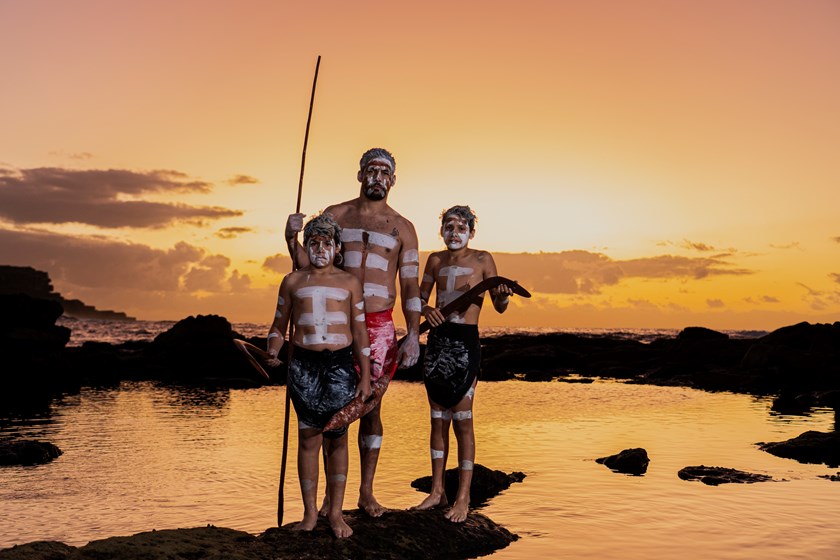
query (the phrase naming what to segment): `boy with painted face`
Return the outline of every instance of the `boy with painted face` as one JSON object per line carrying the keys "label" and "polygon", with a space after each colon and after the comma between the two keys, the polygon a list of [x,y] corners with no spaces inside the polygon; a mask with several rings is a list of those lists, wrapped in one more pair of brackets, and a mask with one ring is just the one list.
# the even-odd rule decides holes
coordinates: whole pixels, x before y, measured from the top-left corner
{"label": "boy with painted face", "polygon": [[[421,307],[418,282],[419,257],[417,236],[413,224],[387,204],[387,197],[396,182],[394,157],[386,150],[376,147],[362,154],[357,178],[361,187],[357,198],[328,207],[325,211],[331,214],[342,228],[343,261],[342,268],[362,282],[366,311],[366,323],[371,343],[371,380],[381,390],[392,378],[398,366],[410,367],[417,363],[419,355],[419,323]],[[373,482],[383,436],[380,402],[372,402],[369,410],[360,419],[358,443],[361,463],[361,483],[358,505],[370,516],[379,517],[385,510],[374,497]],[[398,287],[407,329],[406,341],[398,348],[392,314]],[[288,217],[285,234],[288,245],[302,226],[303,214],[293,214]],[[308,262],[304,248],[298,245],[293,249],[299,264]],[[326,498],[322,512],[329,506]]]}
{"label": "boy with painted face", "polygon": [[[442,213],[441,235],[448,249],[430,254],[420,286],[424,306],[421,312],[432,327],[428,339],[424,361],[424,381],[431,410],[431,426],[430,447],[433,479],[431,493],[416,509],[428,509],[448,505],[444,489],[444,472],[449,449],[449,428],[452,423],[458,445],[459,487],[455,502],[444,515],[452,522],[462,522],[466,519],[469,507],[471,478],[475,457],[475,444],[472,415],[473,402],[480,366],[480,348],[478,324],[483,298],[477,299],[465,311],[445,317],[440,309],[483,280],[497,275],[496,265],[491,253],[470,248],[469,243],[475,234],[476,216],[468,206],[455,206]],[[503,313],[507,308],[512,290],[505,284],[489,291],[496,312]],[[436,291],[436,307],[426,304],[434,287]]]}
{"label": "boy with painted face", "polygon": [[[269,366],[280,365],[277,356],[282,346],[289,319],[294,323],[293,353],[288,368],[288,389],[298,418],[298,470],[304,505],[304,518],[294,529],[312,531],[318,520],[317,493],[319,451],[323,445],[330,504],[326,513],[333,531],[338,538],[352,535],[352,530],[343,519],[342,510],[348,467],[347,427],[331,432],[323,432],[323,428],[333,415],[358,395],[367,398],[370,394],[370,348],[365,322],[365,310],[361,283],[354,276],[335,267],[334,260],[341,247],[341,229],[328,214],[322,214],[309,221],[304,229],[304,244],[308,257],[308,265],[284,277],[280,287],[276,314],[268,336]],[[361,369],[358,379],[353,358]]]}

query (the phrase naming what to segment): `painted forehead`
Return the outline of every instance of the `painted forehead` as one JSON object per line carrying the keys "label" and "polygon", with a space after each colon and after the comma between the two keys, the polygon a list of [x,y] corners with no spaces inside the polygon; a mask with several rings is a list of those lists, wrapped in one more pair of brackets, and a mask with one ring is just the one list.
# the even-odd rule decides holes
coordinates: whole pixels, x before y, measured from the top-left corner
{"label": "painted forehead", "polygon": [[365,170],[372,166],[384,166],[388,167],[393,174],[394,169],[389,160],[384,158],[376,158],[367,162],[365,166]]}

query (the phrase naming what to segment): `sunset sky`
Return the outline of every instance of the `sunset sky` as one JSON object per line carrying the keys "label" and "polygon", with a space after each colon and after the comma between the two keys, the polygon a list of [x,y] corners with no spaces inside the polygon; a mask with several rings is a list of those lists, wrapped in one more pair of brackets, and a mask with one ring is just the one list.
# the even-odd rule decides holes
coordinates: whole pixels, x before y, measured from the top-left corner
{"label": "sunset sky", "polygon": [[47,271],[63,296],[145,319],[175,319],[214,312],[235,321],[270,322],[278,284],[290,267],[281,238],[285,217],[294,210],[303,136],[316,57],[322,58],[308,151],[302,210],[309,214],[358,195],[358,158],[368,147],[383,146],[396,155],[398,180],[388,202],[416,225],[422,251],[440,250],[439,213],[452,204],[471,204],[480,218],[473,246],[493,251],[501,274],[518,280],[535,294],[500,316],[486,309],[481,324],[558,327],[685,327],[770,330],[799,321],[840,321],[840,3],[833,0],[638,0],[386,3],[324,1],[0,0],[0,264],[24,265]]}

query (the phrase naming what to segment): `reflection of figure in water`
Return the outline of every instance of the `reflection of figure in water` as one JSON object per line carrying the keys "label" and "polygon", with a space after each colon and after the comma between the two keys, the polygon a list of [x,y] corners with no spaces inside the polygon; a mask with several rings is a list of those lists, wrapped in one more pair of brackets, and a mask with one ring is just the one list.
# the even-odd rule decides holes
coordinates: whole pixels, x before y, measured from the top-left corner
{"label": "reflection of figure in water", "polygon": [[[432,288],[436,287],[436,306],[424,305],[422,313],[431,326],[424,361],[424,380],[431,409],[431,426],[430,447],[433,479],[431,493],[416,509],[428,509],[448,505],[444,487],[444,476],[449,447],[449,427],[452,422],[458,446],[459,487],[455,502],[445,515],[452,522],[462,522],[466,519],[469,507],[471,478],[475,457],[475,444],[472,415],[473,402],[480,365],[480,347],[477,323],[484,298],[477,299],[463,312],[444,317],[440,309],[483,280],[497,275],[496,265],[490,253],[469,248],[469,240],[474,237],[476,216],[468,206],[455,206],[442,213],[441,234],[448,249],[429,255],[420,287],[423,301],[428,302]],[[489,290],[496,312],[503,313],[507,308],[512,289],[505,285]]]}
{"label": "reflection of figure in water", "polygon": [[[366,312],[366,323],[371,345],[371,380],[378,387],[387,386],[397,367],[413,367],[419,356],[419,322],[421,306],[418,283],[419,258],[417,238],[413,224],[387,204],[387,197],[396,180],[394,158],[387,150],[376,148],[367,151],[361,158],[357,179],[361,184],[359,197],[328,207],[325,212],[331,214],[342,228],[343,268],[362,282]],[[358,442],[361,462],[361,482],[358,506],[371,516],[378,517],[385,511],[374,496],[373,483],[383,437],[383,428],[380,415],[381,403],[377,403],[373,409],[361,417]],[[406,341],[398,348],[392,315],[397,293],[397,275],[399,271],[399,289],[407,330]],[[287,221],[285,235],[288,243],[302,227],[303,214],[291,214]],[[306,263],[306,253],[298,245],[295,249],[298,263]],[[328,495],[321,512],[328,508]]]}
{"label": "reflection of figure in water", "polygon": [[[328,420],[357,395],[367,398],[370,394],[369,340],[364,321],[364,304],[361,284],[354,276],[334,267],[334,259],[340,248],[341,229],[329,215],[323,214],[307,222],[304,232],[304,243],[310,264],[284,277],[280,287],[276,315],[268,336],[269,365],[275,367],[280,364],[277,358],[290,317],[295,327],[292,358],[288,366],[288,389],[297,414],[299,430],[298,465],[299,477],[304,506],[304,519],[294,528],[298,530],[313,530],[318,520],[317,494],[319,451],[323,444],[330,503],[327,516],[336,537],[348,537],[353,532],[343,519],[342,510],[348,467],[347,427],[329,433],[322,431]],[[361,367],[358,382],[353,358]]]}

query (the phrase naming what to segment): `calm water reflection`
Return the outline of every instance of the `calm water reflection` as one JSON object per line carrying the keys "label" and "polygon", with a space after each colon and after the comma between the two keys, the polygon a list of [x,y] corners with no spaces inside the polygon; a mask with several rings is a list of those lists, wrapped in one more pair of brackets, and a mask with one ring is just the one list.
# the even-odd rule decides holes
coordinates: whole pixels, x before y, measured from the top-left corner
{"label": "calm water reflection", "polygon": [[[834,414],[821,410],[808,417],[769,415],[770,402],[741,395],[703,393],[695,390],[612,383],[577,384],[508,382],[479,384],[475,408],[478,462],[495,469],[525,471],[527,478],[490,502],[483,512],[523,537],[495,558],[547,557],[670,559],[836,558],[840,537],[835,521],[840,515],[840,485],[817,477],[835,472],[821,465],[803,465],[758,451],[754,442],[787,439],[809,429],[830,430]],[[88,390],[55,404],[50,416],[32,423],[17,421],[3,423],[0,434],[52,440],[65,454],[48,466],[0,468],[0,547],[46,538],[80,546],[90,540],[148,530],[213,524],[258,533],[274,524],[282,429],[283,388],[223,391],[181,390],[144,383],[123,383],[118,389]],[[408,485],[429,470],[426,399],[422,385],[397,382],[389,390],[383,410],[386,432],[377,482],[377,497],[388,507],[406,508],[423,498]],[[677,479],[679,468],[699,464],[724,466],[771,475],[786,482],[710,487]],[[645,477],[629,477],[611,472],[593,460],[628,447],[645,447],[653,460]],[[286,494],[286,522],[299,519],[302,513],[294,465],[295,441],[291,442]],[[354,507],[358,480],[357,451],[352,450],[347,508]]]}

